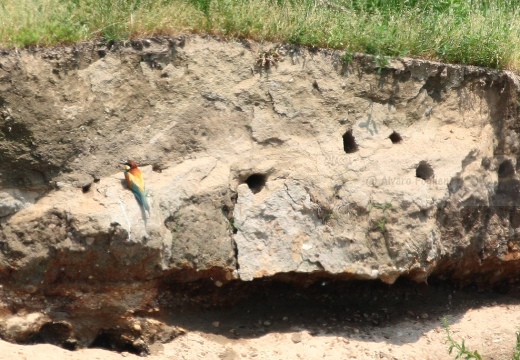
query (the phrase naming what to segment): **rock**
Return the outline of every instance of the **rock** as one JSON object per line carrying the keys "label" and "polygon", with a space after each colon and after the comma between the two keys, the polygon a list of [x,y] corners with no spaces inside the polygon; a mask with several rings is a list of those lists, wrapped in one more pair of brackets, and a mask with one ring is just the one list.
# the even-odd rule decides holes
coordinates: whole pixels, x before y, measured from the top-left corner
{"label": "rock", "polygon": [[3,338],[9,341],[21,343],[27,342],[30,338],[36,336],[44,324],[50,322],[50,318],[44,314],[37,312],[39,313],[31,313],[19,315],[14,315],[3,317],[2,322],[0,322],[0,329]]}
{"label": "rock", "polygon": [[0,218],[5,217],[11,215],[28,206],[34,204],[36,200],[40,195],[38,192],[32,192],[15,189],[5,189],[0,192]]}
{"label": "rock", "polygon": [[[78,315],[70,323],[78,346],[88,346],[95,340],[146,352],[146,344],[137,343],[127,312],[147,313],[173,284],[204,280],[226,292],[226,284],[276,276],[313,281],[316,275],[362,280],[377,279],[391,284],[402,276],[424,283],[430,276],[486,285],[519,280],[520,186],[517,155],[520,148],[517,101],[518,84],[515,74],[411,59],[393,60],[380,76],[371,57],[359,55],[345,68],[339,60],[339,52],[299,49],[306,62],[281,61],[269,69],[254,70],[259,56],[252,46],[193,35],[177,41],[134,42],[134,46],[81,43],[72,48],[36,48],[1,54],[3,76],[0,80],[0,282],[12,297],[5,301],[3,319],[12,316],[16,297],[32,303],[29,313],[51,309],[45,321],[58,322],[64,320],[53,311],[64,307]],[[124,185],[120,160],[134,158],[143,172],[152,211],[144,215],[133,194]],[[117,326],[123,327],[128,340],[122,341]]]}
{"label": "rock", "polygon": [[172,78],[175,80],[180,80],[184,74],[184,69],[181,69],[177,68],[171,64],[168,64],[161,72],[161,76],[164,77]]}
{"label": "rock", "polygon": [[280,272],[286,272],[298,270],[302,263],[307,266],[306,271],[322,270],[323,266],[318,261],[313,264],[302,256],[301,252],[304,245],[318,241],[326,229],[316,216],[309,216],[311,205],[310,198],[303,186],[295,182],[279,180],[280,181],[268,181],[265,189],[261,193],[254,195],[246,184],[239,185],[237,189],[238,193],[238,200],[233,214],[238,232],[234,237],[238,251],[238,261],[241,265],[239,272],[241,280],[251,280],[256,277],[268,276]]}

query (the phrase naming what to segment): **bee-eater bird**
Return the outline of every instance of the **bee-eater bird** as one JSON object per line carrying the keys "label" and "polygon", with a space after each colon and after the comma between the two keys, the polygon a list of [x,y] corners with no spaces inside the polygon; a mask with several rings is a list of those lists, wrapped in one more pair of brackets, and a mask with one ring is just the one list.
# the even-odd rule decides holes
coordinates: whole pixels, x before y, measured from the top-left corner
{"label": "bee-eater bird", "polygon": [[149,212],[150,210],[149,204],[148,204],[145,191],[144,180],[142,173],[133,160],[128,160],[122,163],[125,167],[124,173],[126,182],[130,190],[131,189],[139,203],[143,206],[143,208]]}

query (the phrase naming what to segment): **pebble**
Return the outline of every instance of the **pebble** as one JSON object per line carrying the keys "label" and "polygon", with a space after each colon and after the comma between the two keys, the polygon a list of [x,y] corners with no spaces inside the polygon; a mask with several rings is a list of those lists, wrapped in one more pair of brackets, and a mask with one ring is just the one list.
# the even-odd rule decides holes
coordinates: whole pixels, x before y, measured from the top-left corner
{"label": "pebble", "polygon": [[300,343],[301,341],[301,333],[294,333],[293,335],[292,333],[291,340],[295,343]]}
{"label": "pebble", "polygon": [[56,182],[55,184],[57,189],[63,189],[61,188],[65,187],[65,183],[63,182]]}
{"label": "pebble", "polygon": [[134,341],[133,340],[132,346],[134,346],[136,348],[143,348],[145,344],[143,340],[142,339],[138,339]]}
{"label": "pebble", "polygon": [[214,321],[212,324],[213,326],[218,328],[220,326],[220,322],[218,321]]}

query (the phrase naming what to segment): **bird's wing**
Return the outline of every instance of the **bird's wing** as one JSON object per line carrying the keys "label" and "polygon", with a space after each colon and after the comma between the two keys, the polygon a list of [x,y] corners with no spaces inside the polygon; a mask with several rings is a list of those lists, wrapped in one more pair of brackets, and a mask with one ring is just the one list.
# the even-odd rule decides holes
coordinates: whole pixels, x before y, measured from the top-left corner
{"label": "bird's wing", "polygon": [[127,179],[132,183],[131,187],[133,191],[138,190],[143,193],[145,188],[144,183],[144,179],[141,172],[139,170],[135,171],[137,169],[133,169],[127,173],[128,177]]}
{"label": "bird's wing", "polygon": [[132,191],[141,205],[143,206],[145,210],[150,211],[150,207],[147,200],[144,185],[144,177],[139,169],[132,169],[132,170],[125,172],[125,178],[128,186]]}

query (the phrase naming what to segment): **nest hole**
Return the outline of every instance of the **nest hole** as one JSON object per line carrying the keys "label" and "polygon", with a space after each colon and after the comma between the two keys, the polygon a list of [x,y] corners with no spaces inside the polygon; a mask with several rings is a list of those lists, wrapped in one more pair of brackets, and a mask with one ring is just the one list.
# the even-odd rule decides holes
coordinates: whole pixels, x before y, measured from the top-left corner
{"label": "nest hole", "polygon": [[349,129],[343,136],[343,147],[345,152],[348,153],[353,153],[357,151],[358,150],[358,146],[352,133],[352,129]]}
{"label": "nest hole", "polygon": [[126,336],[121,332],[113,330],[101,330],[96,337],[89,347],[90,348],[99,348],[113,351],[122,352],[128,352],[137,355],[145,355],[149,353],[149,351],[146,346],[146,345],[138,343],[133,342],[130,337]]}
{"label": "nest hole", "polygon": [[76,350],[78,345],[76,340],[72,336],[72,327],[70,324],[63,322],[51,322],[43,325],[40,329],[37,334],[33,335],[31,339],[30,338],[30,343],[37,344],[45,343],[63,347],[68,350]]}
{"label": "nest hole", "polygon": [[251,191],[255,194],[260,192],[265,186],[267,178],[268,177],[264,174],[255,173],[255,174],[250,175],[245,181]]}
{"label": "nest hole", "polygon": [[434,171],[432,167],[429,163],[425,161],[421,161],[416,169],[416,177],[420,178],[424,180],[428,180],[434,177]]}
{"label": "nest hole", "polygon": [[389,138],[392,142],[394,144],[400,143],[403,140],[400,134],[395,131],[393,131]]}
{"label": "nest hole", "polygon": [[514,176],[515,172],[515,169],[513,164],[511,160],[505,160],[499,165],[498,172],[497,170],[499,179],[508,178]]}
{"label": "nest hole", "polygon": [[91,187],[92,184],[90,182],[89,184],[83,185],[82,188],[82,192],[84,193],[88,193],[90,191]]}

